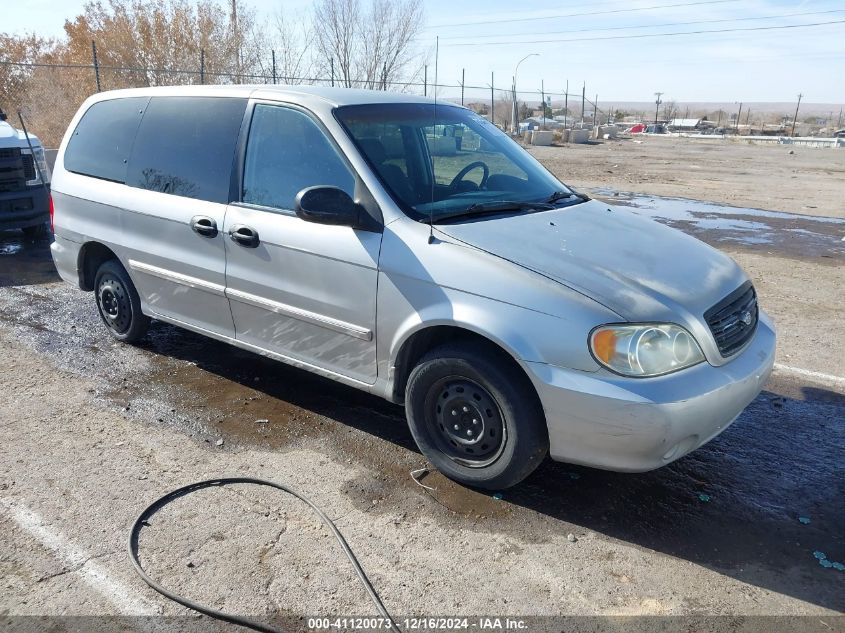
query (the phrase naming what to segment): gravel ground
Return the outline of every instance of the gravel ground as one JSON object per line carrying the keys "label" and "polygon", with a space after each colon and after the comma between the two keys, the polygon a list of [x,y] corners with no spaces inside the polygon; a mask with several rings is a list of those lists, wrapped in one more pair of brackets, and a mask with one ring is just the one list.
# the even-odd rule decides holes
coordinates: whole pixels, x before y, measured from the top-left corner
{"label": "gravel ground", "polygon": [[785,212],[844,218],[845,214],[845,153],[844,149],[795,148],[785,145],[757,145],[727,140],[699,140],[675,137],[643,136],[634,140],[602,141],[594,145],[567,145],[563,147],[532,147],[530,152],[565,182],[584,189],[605,188],[664,196],[674,196],[738,206],[746,206]]}
{"label": "gravel ground", "polygon": [[[814,552],[845,564],[845,480],[841,461],[845,442],[845,335],[840,322],[845,255],[827,246],[838,227],[774,216],[765,220],[774,238],[764,245],[736,239],[736,226],[677,224],[734,256],[753,278],[763,305],[775,318],[780,332],[779,367],[761,395],[731,428],[705,447],[661,470],[640,475],[623,475],[547,462],[523,484],[497,498],[461,487],[433,473],[416,483],[409,472],[424,465],[397,407],[347,388],[157,322],[141,346],[113,343],[99,322],[90,296],[56,280],[45,243],[27,243],[15,234],[0,235],[0,439],[5,457],[0,462],[0,627],[9,630],[116,630],[230,630],[195,617],[152,591],[134,574],[124,549],[129,526],[144,506],[168,490],[209,476],[245,475],[282,481],[313,498],[338,524],[392,613],[399,617],[442,614],[532,616],[708,616],[697,625],[672,619],[668,630],[842,630],[845,625],[845,573],[821,565]],[[237,486],[204,491],[179,500],[156,515],[141,536],[142,562],[155,579],[208,605],[302,630],[313,615],[376,614],[327,531],[304,506],[277,492]],[[746,207],[790,210],[771,203],[777,191],[756,184],[731,202]],[[595,151],[596,172],[610,148],[590,146],[573,150],[550,148],[558,161],[587,162],[581,152]],[[555,630],[589,630],[608,621],[535,621]],[[137,620],[33,620],[22,616],[158,616]],[[632,184],[572,179],[574,186],[639,190]],[[667,620],[610,620],[612,626],[657,626]],[[790,229],[821,234],[795,249]],[[795,616],[800,620],[758,620],[752,616]],[[727,218],[731,211],[714,207],[712,214]],[[643,201],[624,197],[618,201],[637,206]],[[691,181],[684,196],[699,195]]]}

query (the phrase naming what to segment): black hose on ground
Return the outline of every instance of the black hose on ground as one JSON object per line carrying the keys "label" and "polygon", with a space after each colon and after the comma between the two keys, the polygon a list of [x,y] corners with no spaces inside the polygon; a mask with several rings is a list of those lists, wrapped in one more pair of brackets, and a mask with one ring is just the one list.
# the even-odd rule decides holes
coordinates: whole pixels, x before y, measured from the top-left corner
{"label": "black hose on ground", "polygon": [[132,527],[128,541],[129,556],[136,571],[147,584],[162,595],[188,608],[216,619],[267,633],[284,633],[280,630],[251,619],[217,610],[179,595],[167,589],[147,575],[139,560],[139,539],[142,528],[148,525],[147,521],[155,512],[176,499],[202,489],[233,484],[249,484],[270,487],[288,493],[308,505],[312,510],[332,532],[352,566],[380,615],[388,621],[393,632],[400,633],[399,629],[390,615],[350,547],[339,530],[328,516],[308,498],[281,484],[266,480],[248,477],[227,477],[201,481],[178,488],[154,501],[138,517]]}

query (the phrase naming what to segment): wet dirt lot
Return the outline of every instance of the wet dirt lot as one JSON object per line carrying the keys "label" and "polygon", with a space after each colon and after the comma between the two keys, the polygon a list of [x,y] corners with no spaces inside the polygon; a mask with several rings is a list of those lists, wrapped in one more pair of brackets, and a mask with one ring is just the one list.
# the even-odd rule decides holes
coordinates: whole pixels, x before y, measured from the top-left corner
{"label": "wet dirt lot", "polygon": [[[400,616],[441,614],[810,616],[796,630],[838,630],[845,607],[845,574],[833,565],[845,561],[845,378],[845,337],[841,317],[845,261],[843,221],[741,209],[598,190],[593,194],[686,230],[734,256],[753,278],[763,304],[780,326],[779,367],[761,395],[724,434],[692,454],[652,474],[624,475],[547,462],[522,485],[496,498],[430,474],[418,485],[408,473],[426,464],[414,446],[400,408],[357,391],[161,323],[136,348],[115,343],[100,325],[91,296],[59,281],[49,260],[48,242],[31,243],[14,233],[0,234],[0,354],[2,358],[0,421],[0,523],[5,537],[0,549],[0,622],[8,615],[184,615],[134,577],[123,548],[129,525],[142,507],[167,490],[200,478],[235,473],[280,480],[313,497],[338,522],[391,611]],[[241,488],[209,491],[182,500],[157,517],[142,541],[144,565],[165,584],[219,608],[304,627],[300,615],[374,613],[327,534],[302,507],[277,494]],[[735,616],[709,622],[717,630],[737,630]]]}

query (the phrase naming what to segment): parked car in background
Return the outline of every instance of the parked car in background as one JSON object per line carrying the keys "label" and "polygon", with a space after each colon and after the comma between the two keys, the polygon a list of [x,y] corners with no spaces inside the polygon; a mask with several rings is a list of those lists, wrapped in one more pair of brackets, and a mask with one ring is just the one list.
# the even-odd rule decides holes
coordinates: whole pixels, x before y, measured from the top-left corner
{"label": "parked car in background", "polygon": [[22,229],[28,237],[41,237],[48,233],[47,224],[50,218],[50,171],[46,163],[44,150],[39,139],[30,133],[28,136],[8,123],[6,114],[0,109],[0,230]]}
{"label": "parked car in background", "polygon": [[423,454],[445,475],[468,485],[501,490],[526,478],[550,453],[553,459],[620,471],[649,471],[679,458],[721,433],[758,394],[773,368],[776,335],[747,275],[729,257],[686,234],[620,207],[612,207],[568,188],[508,136],[469,109],[405,94],[298,86],[191,86],[104,92],[87,99],[71,123],[55,161],[53,259],[62,278],[93,294],[102,320],[114,338],[131,343],[143,337],[153,317],[404,404],[411,432]]}

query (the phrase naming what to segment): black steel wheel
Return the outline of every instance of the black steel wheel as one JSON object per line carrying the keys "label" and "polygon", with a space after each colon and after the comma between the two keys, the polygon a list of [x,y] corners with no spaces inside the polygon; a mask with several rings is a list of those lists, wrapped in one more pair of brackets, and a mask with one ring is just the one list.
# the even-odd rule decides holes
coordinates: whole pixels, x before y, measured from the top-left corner
{"label": "black steel wheel", "polygon": [[101,318],[111,334],[119,340],[126,342],[135,342],[144,336],[149,326],[149,318],[141,313],[140,299],[134,285],[122,265],[116,260],[109,260],[101,265],[97,272],[95,279],[95,296],[98,309]]}
{"label": "black steel wheel", "polygon": [[527,377],[515,362],[494,347],[474,342],[441,346],[426,354],[410,373],[406,393],[406,412],[410,428],[420,450],[440,472],[456,481],[479,488],[502,489],[515,485],[530,474],[542,461],[548,450],[548,435],[543,411],[536,393]]}
{"label": "black steel wheel", "polygon": [[459,464],[476,468],[487,466],[498,458],[506,442],[506,428],[500,408],[494,398],[483,386],[465,377],[452,376],[440,380],[429,389],[428,398],[435,401],[426,403],[426,409],[433,409],[433,415],[427,416],[426,421],[432,426],[431,433],[442,453]]}

